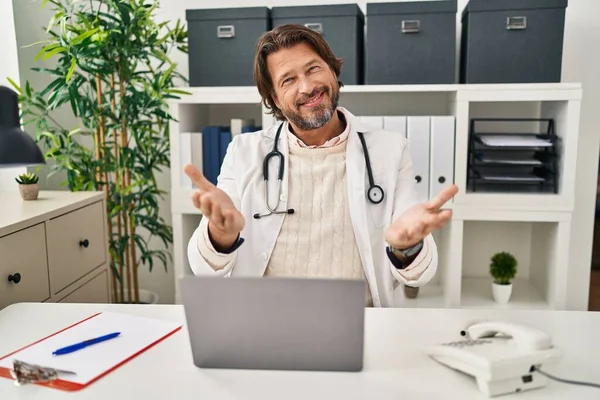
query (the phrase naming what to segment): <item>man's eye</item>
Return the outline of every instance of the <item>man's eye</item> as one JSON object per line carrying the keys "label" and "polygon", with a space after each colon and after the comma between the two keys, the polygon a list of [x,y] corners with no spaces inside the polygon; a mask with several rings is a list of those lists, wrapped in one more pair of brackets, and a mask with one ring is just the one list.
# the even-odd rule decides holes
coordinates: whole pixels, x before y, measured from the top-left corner
{"label": "man's eye", "polygon": [[281,83],[284,85],[290,83],[292,80],[292,78],[287,78]]}

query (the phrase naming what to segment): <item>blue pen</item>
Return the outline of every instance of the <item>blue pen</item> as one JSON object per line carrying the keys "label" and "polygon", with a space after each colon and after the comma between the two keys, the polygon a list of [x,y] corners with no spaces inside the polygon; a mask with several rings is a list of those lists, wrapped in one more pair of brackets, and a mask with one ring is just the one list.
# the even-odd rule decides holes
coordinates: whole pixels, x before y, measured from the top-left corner
{"label": "blue pen", "polygon": [[106,335],[91,339],[55,350],[52,354],[55,355],[62,355],[71,353],[95,344],[109,340],[115,338],[120,335],[120,332],[115,332]]}

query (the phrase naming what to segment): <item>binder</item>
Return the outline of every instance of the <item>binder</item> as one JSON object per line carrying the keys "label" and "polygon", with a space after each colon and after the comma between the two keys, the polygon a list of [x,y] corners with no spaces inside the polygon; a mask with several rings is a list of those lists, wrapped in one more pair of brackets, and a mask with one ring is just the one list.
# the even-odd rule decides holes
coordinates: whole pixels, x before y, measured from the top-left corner
{"label": "binder", "polygon": [[430,180],[430,196],[433,197],[450,184],[454,182],[454,158],[455,136],[455,117],[451,116],[433,116],[431,119],[431,136],[430,169],[431,173]]}
{"label": "binder", "polygon": [[[35,383],[39,385],[65,391],[78,391],[90,385],[179,331],[183,325],[173,322],[112,312],[101,312],[91,316],[0,358],[0,377],[12,379],[11,372],[14,359],[28,363],[59,370],[75,372],[75,375],[62,374],[55,381]],[[53,350],[112,332],[121,332],[117,338],[93,345],[73,353],[57,356],[52,355]]]}
{"label": "binder", "polygon": [[381,116],[361,116],[360,115],[359,120],[364,127],[368,129],[374,130],[379,129],[383,129],[383,117]]}
{"label": "binder", "polygon": [[217,126],[206,126],[202,131],[202,141],[203,173],[207,180],[216,185],[217,183],[217,179],[220,169],[220,144],[221,140],[220,135],[221,128]]}
{"label": "binder", "polygon": [[386,130],[397,132],[401,134],[402,136],[406,137],[407,128],[406,124],[407,124],[407,116],[385,116],[383,119],[383,128]]}
{"label": "binder", "polygon": [[254,119],[232,118],[230,122],[230,129],[232,138],[240,134],[255,130],[255,124]]}
{"label": "binder", "polygon": [[407,119],[407,139],[409,148],[413,161],[413,167],[415,176],[418,201],[423,202],[428,201],[430,197],[429,189],[430,173],[430,117],[426,116],[409,116]]}
{"label": "binder", "polygon": [[187,164],[193,163],[192,160],[193,149],[192,146],[191,133],[185,132],[179,134],[180,154],[180,173],[181,178],[180,187],[187,189],[192,189],[193,185],[190,178],[187,176],[183,170],[183,166]]}
{"label": "binder", "polygon": [[222,130],[220,133],[219,157],[219,175],[220,173],[221,167],[229,145],[232,140],[232,134],[231,132],[226,130]]}

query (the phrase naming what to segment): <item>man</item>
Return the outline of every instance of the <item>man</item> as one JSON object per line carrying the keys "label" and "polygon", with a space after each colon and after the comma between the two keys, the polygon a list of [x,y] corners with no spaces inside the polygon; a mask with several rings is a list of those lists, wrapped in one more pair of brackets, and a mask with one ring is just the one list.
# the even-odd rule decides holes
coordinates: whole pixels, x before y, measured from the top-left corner
{"label": "man", "polygon": [[[430,232],[442,227],[451,217],[451,211],[439,209],[458,192],[453,184],[428,203],[417,204],[412,160],[405,139],[399,132],[365,130],[351,113],[338,105],[342,61],[335,57],[320,34],[299,25],[285,25],[266,33],[258,40],[255,61],[254,78],[264,104],[282,123],[263,131],[237,136],[230,145],[223,163],[217,186],[209,183],[193,165],[183,167],[198,188],[192,195],[193,204],[203,213],[203,219],[189,242],[188,256],[193,273],[223,276],[274,276],[316,278],[367,279],[367,306],[394,307],[393,292],[398,285],[421,286],[432,278],[437,268],[437,249]],[[268,160],[268,181],[264,178],[263,163]]]}

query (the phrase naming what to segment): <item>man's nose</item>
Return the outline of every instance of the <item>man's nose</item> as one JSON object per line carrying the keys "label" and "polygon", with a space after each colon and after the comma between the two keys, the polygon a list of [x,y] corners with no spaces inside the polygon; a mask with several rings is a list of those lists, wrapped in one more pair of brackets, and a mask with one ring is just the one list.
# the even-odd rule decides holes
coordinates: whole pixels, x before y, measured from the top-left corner
{"label": "man's nose", "polygon": [[315,84],[309,79],[305,76],[301,76],[300,78],[299,76],[299,91],[303,94],[310,94],[314,91],[315,87]]}

